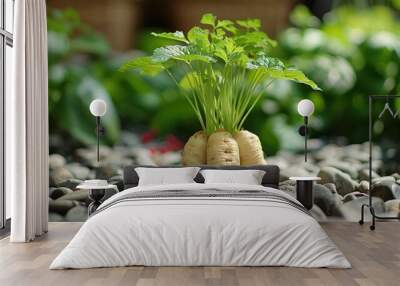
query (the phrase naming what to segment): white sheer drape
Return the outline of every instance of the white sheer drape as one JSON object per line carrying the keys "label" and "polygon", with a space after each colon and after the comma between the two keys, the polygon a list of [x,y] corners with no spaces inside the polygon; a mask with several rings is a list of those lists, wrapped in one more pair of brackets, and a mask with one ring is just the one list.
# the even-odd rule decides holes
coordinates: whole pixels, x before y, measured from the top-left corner
{"label": "white sheer drape", "polygon": [[15,62],[13,77],[13,93],[11,97],[6,99],[6,164],[7,168],[6,181],[6,187],[11,188],[12,198],[11,223],[11,234],[10,241],[15,242],[26,242],[31,240],[47,231],[48,225],[48,114],[47,29],[45,0],[17,0],[15,6],[14,58]]}

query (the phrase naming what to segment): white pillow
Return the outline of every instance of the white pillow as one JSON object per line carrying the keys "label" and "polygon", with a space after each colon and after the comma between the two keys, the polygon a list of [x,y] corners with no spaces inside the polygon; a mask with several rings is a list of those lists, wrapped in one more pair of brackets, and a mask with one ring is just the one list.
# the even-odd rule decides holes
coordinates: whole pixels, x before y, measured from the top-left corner
{"label": "white pillow", "polygon": [[198,173],[200,169],[199,167],[194,167],[172,168],[154,168],[138,167],[134,169],[138,175],[139,179],[138,186],[154,185],[177,184],[191,183],[195,183],[194,179]]}
{"label": "white pillow", "polygon": [[207,169],[200,172],[204,179],[206,184],[211,183],[227,183],[242,184],[257,185],[261,185],[263,178],[265,174],[265,171],[259,170],[223,170]]}

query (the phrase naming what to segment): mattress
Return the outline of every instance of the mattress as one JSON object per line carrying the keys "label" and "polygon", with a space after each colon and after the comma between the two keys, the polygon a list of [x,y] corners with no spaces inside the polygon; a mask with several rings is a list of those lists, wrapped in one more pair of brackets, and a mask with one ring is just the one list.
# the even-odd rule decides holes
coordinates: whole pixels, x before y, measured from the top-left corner
{"label": "mattress", "polygon": [[184,184],[135,187],[121,192],[105,201],[98,209],[84,224],[72,240],[50,265],[50,269],[110,267],[141,265],[148,266],[276,266],[311,267],[350,268],[350,264],[343,254],[330,239],[318,223],[294,198],[279,190],[263,186],[230,184],[200,184]]}

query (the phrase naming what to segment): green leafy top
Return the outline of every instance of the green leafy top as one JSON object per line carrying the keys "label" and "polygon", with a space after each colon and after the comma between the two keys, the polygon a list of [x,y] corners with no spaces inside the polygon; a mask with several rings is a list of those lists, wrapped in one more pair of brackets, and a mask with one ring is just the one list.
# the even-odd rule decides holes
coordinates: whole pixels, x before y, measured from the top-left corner
{"label": "green leafy top", "polygon": [[[281,60],[268,56],[271,48],[276,46],[276,42],[269,38],[267,34],[261,30],[261,22],[257,19],[238,20],[234,22],[230,20],[220,20],[212,14],[208,13],[203,15],[200,21],[205,27],[194,26],[186,35],[182,32],[178,31],[174,33],[151,33],[157,37],[178,41],[176,45],[170,45],[155,49],[151,56],[135,58],[123,65],[120,70],[139,69],[143,74],[154,75],[164,71],[168,73],[179,86],[179,81],[170,70],[173,66],[187,67],[187,75],[184,79],[187,98],[205,130],[210,133],[219,128],[224,128],[229,131],[234,132],[239,130],[248,114],[254,107],[263,92],[259,91],[268,83],[275,79],[286,79],[305,84],[318,91],[319,87],[299,70],[286,67]],[[222,112],[221,105],[223,101],[224,105],[222,109],[226,109],[226,105],[231,108]],[[231,115],[223,114],[223,112],[232,113]]]}
{"label": "green leafy top", "polygon": [[[157,37],[171,39],[179,42],[179,44],[155,49],[153,55],[145,58],[136,58],[126,63],[121,70],[135,69],[139,69],[145,74],[149,74],[154,75],[180,62],[191,64],[196,61],[201,61],[207,63],[229,65],[246,68],[254,69],[255,67],[263,69],[286,69],[281,61],[268,57],[267,54],[270,48],[276,46],[276,42],[269,38],[267,34],[260,30],[261,24],[259,19],[238,20],[234,22],[230,20],[219,20],[212,13],[207,13],[202,16],[200,23],[206,26],[206,29],[196,26],[189,30],[186,36],[183,32],[179,31],[172,33],[151,33]],[[316,85],[311,83],[309,80],[305,80],[304,84],[310,85],[313,89],[318,89]],[[260,55],[262,55],[262,61],[269,62],[267,66],[262,64],[254,65],[255,61],[261,63]]]}

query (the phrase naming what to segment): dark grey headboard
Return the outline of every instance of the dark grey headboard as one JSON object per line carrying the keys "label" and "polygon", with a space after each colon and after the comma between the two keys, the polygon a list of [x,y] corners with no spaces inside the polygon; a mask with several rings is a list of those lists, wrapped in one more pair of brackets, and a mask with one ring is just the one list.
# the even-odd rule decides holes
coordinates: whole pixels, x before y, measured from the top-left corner
{"label": "dark grey headboard", "polygon": [[[198,166],[202,169],[209,169],[232,170],[244,170],[251,169],[262,170],[266,172],[263,178],[262,183],[263,186],[279,189],[279,185],[280,171],[279,167],[275,165],[257,165],[255,166]],[[124,168],[123,176],[124,184],[124,189],[135,187],[138,185],[139,177],[134,169],[139,166],[128,166]],[[204,179],[200,173],[196,176],[195,181],[199,183],[204,183]],[[157,168],[157,166],[140,166],[141,167]],[[180,166],[167,166],[167,168],[177,168]]]}

